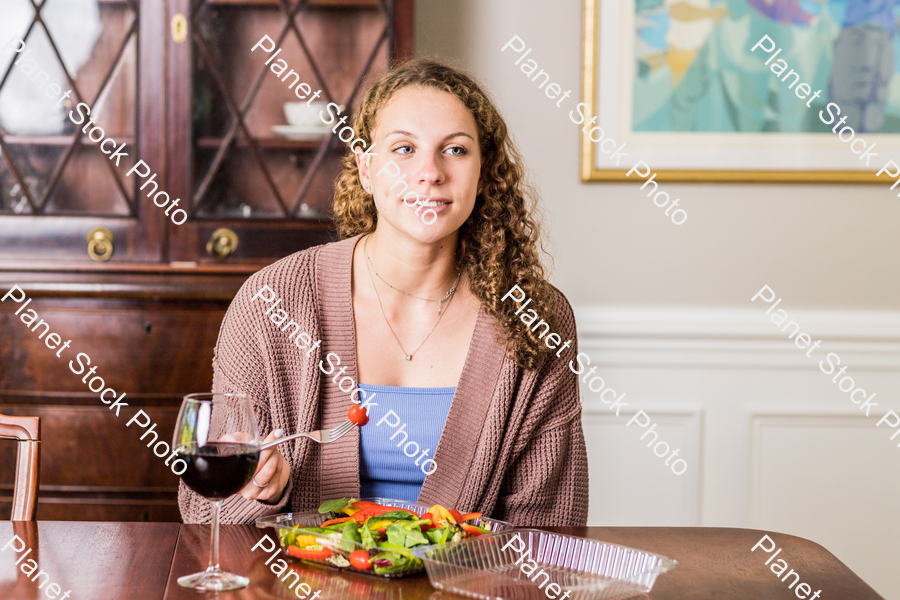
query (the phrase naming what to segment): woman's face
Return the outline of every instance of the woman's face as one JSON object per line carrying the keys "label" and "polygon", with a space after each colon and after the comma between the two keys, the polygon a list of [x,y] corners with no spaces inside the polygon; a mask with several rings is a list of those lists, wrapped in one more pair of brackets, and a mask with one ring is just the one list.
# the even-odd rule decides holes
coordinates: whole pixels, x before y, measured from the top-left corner
{"label": "woman's face", "polygon": [[[390,227],[422,242],[436,242],[457,231],[472,212],[479,186],[481,159],[476,123],[472,114],[459,99],[450,93],[422,87],[407,87],[398,91],[378,112],[372,138],[376,156],[372,156],[369,164],[357,154],[361,183],[371,188],[378,214],[379,227]],[[423,207],[415,205],[417,195]]]}

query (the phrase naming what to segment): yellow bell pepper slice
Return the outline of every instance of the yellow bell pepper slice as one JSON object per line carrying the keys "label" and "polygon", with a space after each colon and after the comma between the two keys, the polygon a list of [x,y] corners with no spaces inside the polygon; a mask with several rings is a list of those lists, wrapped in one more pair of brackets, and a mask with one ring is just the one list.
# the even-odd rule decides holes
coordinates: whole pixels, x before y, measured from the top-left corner
{"label": "yellow bell pepper slice", "polygon": [[319,544],[319,540],[315,536],[309,535],[297,535],[294,544],[300,548],[304,548],[318,544]]}
{"label": "yellow bell pepper slice", "polygon": [[376,530],[382,527],[386,527],[392,524],[392,522],[388,520],[381,520],[377,521],[370,525],[368,525],[368,530],[372,531]]}
{"label": "yellow bell pepper slice", "polygon": [[453,517],[449,511],[444,507],[440,505],[433,505],[429,510],[435,521],[447,521],[451,523],[457,523]]}
{"label": "yellow bell pepper slice", "polygon": [[344,513],[347,516],[352,516],[360,510],[356,509],[355,509],[349,506],[340,509],[340,512]]}

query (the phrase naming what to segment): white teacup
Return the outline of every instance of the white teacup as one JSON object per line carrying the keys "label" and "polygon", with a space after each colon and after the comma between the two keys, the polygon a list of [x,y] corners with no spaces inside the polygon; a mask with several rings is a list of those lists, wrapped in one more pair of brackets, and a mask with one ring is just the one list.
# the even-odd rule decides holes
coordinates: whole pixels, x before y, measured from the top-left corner
{"label": "white teacup", "polygon": [[313,101],[311,102],[286,102],[284,105],[284,111],[287,122],[291,125],[296,127],[313,128],[326,128],[327,126],[318,115],[321,112],[328,117],[328,112],[326,109],[328,102],[322,101]]}

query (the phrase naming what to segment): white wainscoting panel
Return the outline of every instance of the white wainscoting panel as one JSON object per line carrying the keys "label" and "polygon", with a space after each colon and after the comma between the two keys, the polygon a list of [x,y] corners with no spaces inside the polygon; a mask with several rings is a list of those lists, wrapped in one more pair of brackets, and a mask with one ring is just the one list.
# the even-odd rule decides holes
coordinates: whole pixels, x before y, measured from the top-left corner
{"label": "white wainscoting panel", "polygon": [[[665,411],[643,408],[657,427],[650,433],[638,426],[644,419],[625,425],[637,411],[621,412],[619,417],[609,413],[604,404],[598,407],[584,406],[583,423],[589,456],[591,509],[588,525],[619,526],[699,526],[701,517],[702,439],[702,412],[698,410],[670,408]],[[665,463],[665,457],[659,459],[647,445],[654,440],[654,433],[660,434],[655,443],[664,442],[673,450],[681,449],[676,458],[684,459],[688,466],[684,473],[677,475]],[[661,454],[665,447],[660,445],[658,450]]]}
{"label": "white wainscoting panel", "polygon": [[900,512],[896,509],[900,496],[900,480],[895,453],[900,454],[884,424],[875,430],[875,421],[853,413],[825,415],[823,411],[817,414],[774,414],[758,413],[752,415],[752,464],[751,468],[752,526],[764,530],[787,532],[814,540],[827,548],[877,590],[897,588],[897,558],[900,554]]}
{"label": "white wainscoting panel", "polygon": [[[768,305],[750,305],[748,292],[748,309],[583,308],[575,310],[581,352],[587,355],[608,387],[627,394],[628,414],[616,417],[582,381],[583,419],[591,469],[589,524],[710,526],[754,528],[800,536],[822,544],[888,600],[900,600],[900,577],[895,576],[900,557],[900,436],[890,443],[887,426],[876,428],[877,420],[890,408],[900,415],[900,312],[804,311],[781,306],[820,347],[809,357],[764,314]],[[682,448],[682,456],[691,456],[687,473],[677,477],[638,439],[643,431],[625,423],[640,408],[652,417],[665,440]],[[829,352],[837,353],[858,386],[877,394],[878,405],[867,418],[818,366]]]}

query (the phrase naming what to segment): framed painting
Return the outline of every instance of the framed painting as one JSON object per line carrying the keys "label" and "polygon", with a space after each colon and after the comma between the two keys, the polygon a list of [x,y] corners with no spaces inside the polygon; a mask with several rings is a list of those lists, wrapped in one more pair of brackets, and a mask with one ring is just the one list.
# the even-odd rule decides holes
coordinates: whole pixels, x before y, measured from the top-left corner
{"label": "framed painting", "polygon": [[[583,181],[624,181],[626,171],[612,163],[598,148],[597,136],[606,136],[627,144],[632,156],[642,160],[664,179],[680,181],[883,183],[900,175],[900,42],[896,9],[900,0],[584,0],[583,110],[597,116],[593,138],[587,125],[582,131],[581,173]],[[875,172],[890,166],[877,180]]]}

